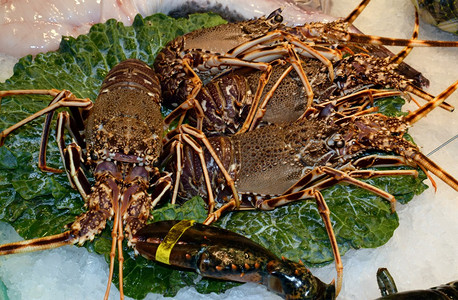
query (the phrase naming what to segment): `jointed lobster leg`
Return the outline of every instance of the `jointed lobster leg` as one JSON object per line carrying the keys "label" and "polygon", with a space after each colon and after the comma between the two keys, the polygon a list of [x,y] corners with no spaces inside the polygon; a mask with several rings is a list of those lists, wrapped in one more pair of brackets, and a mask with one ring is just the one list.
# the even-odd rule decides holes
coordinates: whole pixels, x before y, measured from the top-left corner
{"label": "jointed lobster leg", "polygon": [[[262,103],[258,107],[258,103],[260,99],[260,94],[256,97],[251,107],[250,112],[243,125],[237,133],[240,134],[249,130],[254,129],[257,124],[263,116],[265,112],[265,107],[275,91],[281,83],[284,78],[288,75],[292,68],[287,68],[275,83],[265,96]],[[295,70],[300,78],[304,88],[307,96],[306,107],[308,108],[312,106],[314,94],[312,88],[302,67],[301,61],[291,46],[287,45],[286,47],[288,51],[289,55],[287,60]],[[263,90],[266,83],[263,83]]]}
{"label": "jointed lobster leg", "polygon": [[193,138],[201,141],[214,160],[224,177],[228,186],[231,188],[236,207],[238,207],[240,202],[233,179],[231,177],[221,161],[204,133],[196,129],[185,124],[177,128],[178,134],[174,136],[174,140],[171,148],[175,148],[177,155],[177,165],[178,167],[177,174],[172,202],[175,202],[176,193],[180,179],[180,175],[182,171],[181,162],[181,146],[184,142],[190,146],[199,157],[201,166],[204,174],[205,182],[209,197],[209,206],[212,212],[215,202],[212,193],[212,188],[210,178],[206,167],[206,163],[203,150],[201,146],[193,140]]}
{"label": "jointed lobster leg", "polygon": [[[18,128],[42,115],[52,112],[57,109],[61,107],[77,107],[88,110],[92,107],[93,103],[87,98],[84,99],[76,98],[71,92],[64,90],[61,91],[53,89],[54,90],[22,90],[0,91],[0,98],[7,96],[18,95],[49,95],[54,97],[50,104],[45,108],[39,111],[8,128],[1,132],[0,133],[0,147],[4,144],[5,139],[10,133]],[[47,168],[44,166],[45,170]]]}
{"label": "jointed lobster leg", "polygon": [[[65,171],[72,187],[78,190],[85,201],[87,201],[90,193],[91,193],[91,186],[81,167],[83,160],[82,150],[80,144],[74,142],[67,146],[65,146],[64,135],[64,127],[74,136],[77,134],[77,131],[73,130],[71,125],[74,121],[67,112],[61,112],[58,116],[56,130],[56,137]],[[45,123],[45,127],[46,125],[48,122]],[[43,147],[43,142],[41,146]]]}
{"label": "jointed lobster leg", "polygon": [[[281,30],[275,30],[255,39],[240,45],[227,52],[227,55],[242,58],[243,60],[256,61],[270,61],[273,59],[269,55],[269,50],[262,47],[262,45],[267,43],[281,45],[274,48],[273,54],[278,56],[274,58],[287,57],[288,52],[282,53],[282,46],[286,49],[288,44],[294,46],[293,51],[301,56],[315,58],[319,60],[328,67],[330,79],[333,80],[334,78],[333,66],[330,60],[337,60],[341,58],[340,51],[327,48],[318,47],[322,51],[326,51],[322,54],[313,48],[313,46],[301,41],[289,33]],[[262,48],[257,49],[258,45]],[[329,59],[324,55],[328,55]],[[254,48],[256,50],[250,50]],[[269,59],[264,58],[269,57]]]}
{"label": "jointed lobster leg", "polygon": [[[175,203],[177,196],[178,190],[181,174],[183,170],[182,166],[183,146],[183,139],[198,155],[202,165],[205,161],[202,149],[194,140],[182,132],[175,136],[172,142],[170,148],[166,144],[167,148],[173,149],[176,156],[177,167],[175,181],[171,203]],[[203,169],[203,173],[208,194],[208,200],[209,210],[213,210],[215,203],[214,197],[212,191],[209,177],[207,169]]]}

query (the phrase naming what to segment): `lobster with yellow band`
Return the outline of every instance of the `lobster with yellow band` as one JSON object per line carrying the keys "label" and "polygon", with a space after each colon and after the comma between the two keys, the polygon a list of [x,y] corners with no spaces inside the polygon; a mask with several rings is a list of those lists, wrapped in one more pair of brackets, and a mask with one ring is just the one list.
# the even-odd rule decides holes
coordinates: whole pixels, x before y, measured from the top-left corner
{"label": "lobster with yellow band", "polygon": [[227,230],[186,220],[178,221],[173,220],[156,222],[145,226],[136,233],[131,241],[138,252],[148,259],[154,260],[177,267],[195,271],[205,277],[242,282],[253,282],[265,285],[271,291],[278,294],[286,299],[335,299],[335,288],[334,283],[326,284],[313,275],[302,263],[297,263],[277,256],[265,248],[245,237]]}

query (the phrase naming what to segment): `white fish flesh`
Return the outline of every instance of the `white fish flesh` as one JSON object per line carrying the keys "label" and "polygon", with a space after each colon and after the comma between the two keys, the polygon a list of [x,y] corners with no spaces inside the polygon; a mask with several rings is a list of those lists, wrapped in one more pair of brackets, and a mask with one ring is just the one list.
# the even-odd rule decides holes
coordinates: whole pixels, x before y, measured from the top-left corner
{"label": "white fish flesh", "polygon": [[306,1],[280,0],[268,0],[247,2],[239,0],[195,0],[191,1],[185,0],[152,1],[144,0],[5,0],[0,2],[0,52],[16,57],[20,57],[30,54],[34,55],[41,52],[57,50],[62,36],[76,36],[87,33],[93,24],[106,22],[110,17],[129,25],[133,22],[135,15],[140,14],[146,16],[156,13],[168,13],[188,10],[192,8],[191,12],[200,11],[217,10],[217,12],[226,12],[242,18],[252,18],[268,14],[279,7],[284,7],[284,19],[298,25],[306,22],[332,20],[336,19],[312,9],[328,9],[330,0],[312,0]]}

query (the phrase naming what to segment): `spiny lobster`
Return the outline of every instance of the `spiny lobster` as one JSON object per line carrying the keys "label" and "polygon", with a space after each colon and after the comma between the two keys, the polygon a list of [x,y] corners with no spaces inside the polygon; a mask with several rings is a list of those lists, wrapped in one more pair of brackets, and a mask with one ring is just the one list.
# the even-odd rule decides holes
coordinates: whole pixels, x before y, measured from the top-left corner
{"label": "spiny lobster", "polygon": [[[128,59],[113,67],[104,80],[99,94],[94,104],[88,99],[78,99],[70,91],[44,90],[17,90],[0,92],[1,97],[26,94],[42,94],[54,97],[48,107],[34,114],[0,133],[1,146],[9,133],[41,115],[47,114],[40,147],[39,168],[44,171],[60,172],[46,165],[46,147],[49,135],[51,121],[55,110],[61,107],[69,107],[72,115],[65,111],[58,114],[56,136],[64,167],[72,187],[76,188],[84,199],[87,210],[68,226],[68,231],[51,236],[7,244],[0,246],[0,255],[3,255],[49,249],[71,244],[83,244],[86,240],[91,240],[104,229],[108,220],[113,219],[112,242],[110,257],[110,270],[105,299],[108,298],[113,274],[116,246],[118,250],[120,293],[123,299],[123,280],[122,269],[123,265],[122,242],[125,233],[129,241],[137,230],[145,225],[152,209],[171,185],[170,175],[159,171],[155,165],[162,150],[163,124],[161,112],[161,93],[158,78],[150,67],[141,61],[134,59]],[[83,165],[91,167],[96,182],[91,186],[83,170]],[[66,147],[64,137],[64,129],[68,130],[74,140]],[[152,195],[147,190],[151,186],[155,188]]]}
{"label": "spiny lobster", "polygon": [[[165,123],[169,124],[180,115],[182,121],[186,112],[193,109],[192,120],[196,128],[204,131],[207,135],[240,133],[255,128],[261,119],[268,123],[290,122],[296,120],[310,104],[305,99],[309,89],[314,91],[313,98],[314,103],[330,99],[364,89],[371,86],[395,88],[404,92],[410,92],[428,101],[432,100],[434,97],[416,86],[407,78],[400,73],[399,65],[413,48],[409,46],[391,58],[382,58],[365,54],[350,55],[333,63],[333,72],[338,75],[334,79],[318,60],[304,58],[300,62],[302,77],[298,68],[294,71],[291,65],[287,66],[284,61],[276,61],[270,64],[271,69],[268,82],[264,83],[260,94],[259,83],[263,81],[264,72],[247,68],[237,69],[218,76],[203,86],[191,102],[187,101],[180,104],[180,98],[175,98],[167,104],[178,107],[166,117]],[[419,21],[416,13],[415,27],[412,37],[412,41],[418,37]],[[313,78],[308,88],[304,86],[301,77]],[[452,111],[453,107],[444,102],[440,105],[445,109]]]}
{"label": "spiny lobster", "polygon": [[[178,174],[175,188],[184,199],[200,194],[207,198],[209,214],[204,224],[209,224],[219,219],[222,213],[232,210],[247,209],[255,209],[270,210],[294,201],[311,198],[315,199],[329,235],[335,258],[338,273],[337,284],[337,293],[339,292],[342,278],[342,267],[336,241],[329,217],[330,212],[319,190],[344,182],[366,189],[390,201],[393,212],[396,200],[391,194],[356,179],[392,175],[418,175],[415,170],[376,171],[359,169],[374,166],[396,166],[400,165],[417,166],[436,175],[453,188],[458,191],[458,181],[421,153],[417,146],[403,138],[407,128],[443,102],[458,86],[456,82],[438,96],[415,111],[403,117],[390,117],[380,114],[372,114],[377,108],[367,109],[368,101],[359,102],[358,97],[349,109],[340,110],[341,106],[352,102],[351,98],[344,101],[331,101],[310,108],[295,122],[277,125],[273,124],[231,136],[210,137],[202,147],[187,142],[181,151],[182,139],[172,139],[170,147],[176,147],[179,156],[176,161],[171,159],[163,161],[171,161],[169,168]],[[395,154],[395,156],[363,155],[371,150],[382,151]],[[228,174],[232,180],[227,181]]]}
{"label": "spiny lobster", "polygon": [[155,67],[161,77],[165,106],[172,106],[187,101],[189,106],[193,105],[194,100],[200,89],[203,81],[229,67],[241,67],[245,66],[264,71],[255,94],[255,104],[259,101],[265,85],[269,80],[271,69],[271,62],[279,59],[287,61],[295,68],[306,91],[307,99],[307,105],[311,106],[314,92],[300,63],[299,57],[312,57],[321,61],[329,71],[329,76],[332,81],[334,77],[332,61],[339,60],[342,56],[341,50],[353,53],[347,46],[361,44],[382,44],[413,47],[414,46],[431,46],[454,47],[458,46],[458,42],[409,40],[378,37],[351,32],[350,28],[352,23],[367,5],[370,0],[363,0],[357,8],[344,19],[328,23],[316,22],[294,27],[289,27],[283,24],[280,10],[275,11],[267,17],[243,22],[222,25],[189,33],[170,42],[159,54],[155,62]]}

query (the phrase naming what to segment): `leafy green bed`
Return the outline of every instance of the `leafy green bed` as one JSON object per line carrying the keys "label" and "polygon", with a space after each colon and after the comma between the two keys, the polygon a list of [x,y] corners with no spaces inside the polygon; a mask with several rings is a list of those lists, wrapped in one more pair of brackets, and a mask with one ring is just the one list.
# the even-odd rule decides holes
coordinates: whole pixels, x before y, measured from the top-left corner
{"label": "leafy green bed", "polygon": [[[198,28],[212,26],[226,22],[215,14],[195,14],[186,19],[174,19],[161,14],[144,18],[137,16],[132,26],[127,27],[112,19],[106,23],[94,25],[90,32],[75,39],[70,37],[63,38],[59,51],[36,55],[34,59],[30,56],[22,58],[14,69],[14,75],[5,83],[0,84],[0,90],[21,89],[69,89],[78,96],[95,99],[102,81],[110,68],[126,58],[138,58],[152,65],[156,54],[167,42],[177,36]],[[26,239],[59,233],[83,211],[83,202],[80,196],[71,189],[65,174],[43,173],[36,168],[43,117],[21,128],[8,137],[4,147],[0,147],[0,220],[10,223]],[[230,213],[217,224],[247,236],[267,247],[277,254],[296,261],[300,259],[310,266],[330,263],[333,259],[326,233],[314,203],[302,202],[265,212],[258,211]],[[345,185],[340,185],[323,192],[331,211],[331,217],[342,254],[351,248],[377,247],[387,242],[398,225],[397,215],[390,213],[389,204],[384,200],[366,191]],[[235,284],[213,280],[201,280],[196,282],[197,274],[190,272],[183,272],[169,269],[134,255],[132,250],[125,248],[126,255],[124,279],[125,293],[133,298],[142,299],[149,291],[170,296],[175,294],[181,287],[191,285],[201,292],[221,291]],[[42,96],[27,97],[3,98],[0,114],[0,131],[46,106],[50,99]],[[419,178],[406,177],[370,179],[371,183],[395,195],[399,202],[406,203],[426,188],[422,182],[425,178],[423,172]],[[180,207],[167,204],[153,212],[155,220],[191,218],[202,221],[207,215],[201,198],[194,198]],[[110,232],[108,228],[93,242],[86,245],[89,250],[108,256],[110,249]],[[399,113],[403,99],[387,99],[378,103],[385,114]],[[48,152],[49,165],[62,168],[55,140],[51,136]]]}

